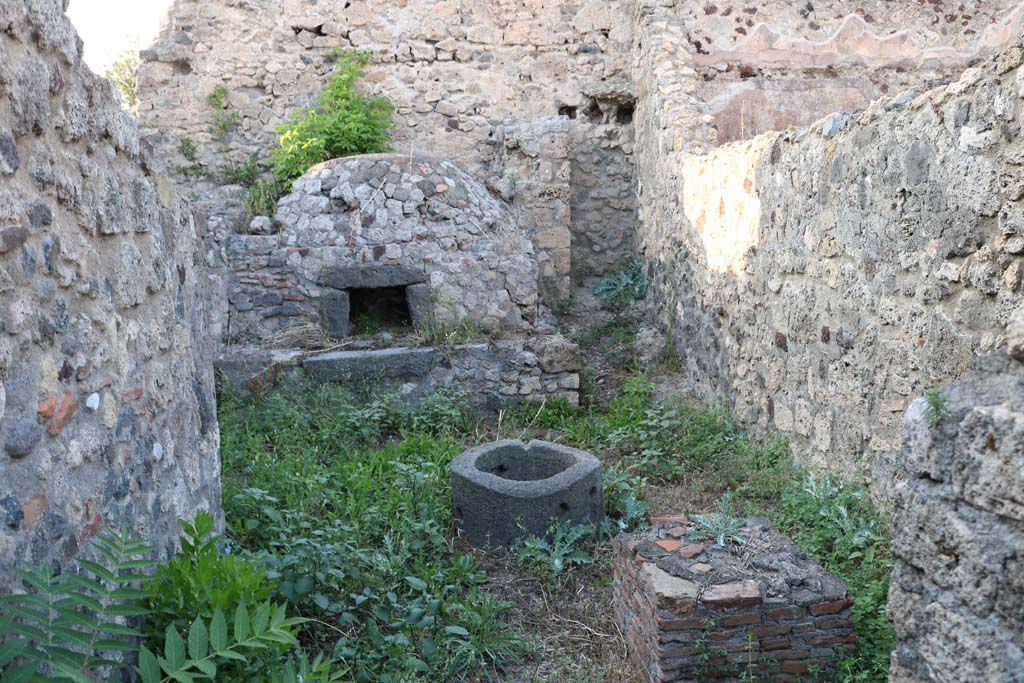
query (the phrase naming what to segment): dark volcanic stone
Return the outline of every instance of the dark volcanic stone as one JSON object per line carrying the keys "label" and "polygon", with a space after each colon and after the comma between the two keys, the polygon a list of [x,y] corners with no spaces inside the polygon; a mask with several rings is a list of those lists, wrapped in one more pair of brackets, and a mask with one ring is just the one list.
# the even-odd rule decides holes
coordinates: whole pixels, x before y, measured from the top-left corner
{"label": "dark volcanic stone", "polygon": [[553,524],[569,520],[574,524],[599,524],[604,516],[600,461],[588,452],[536,440],[527,445],[517,440],[504,440],[469,449],[449,464],[456,524],[476,547],[507,547],[524,536],[545,536]]}
{"label": "dark volcanic stone", "polygon": [[42,428],[29,418],[20,418],[14,425],[5,443],[5,451],[13,458],[21,458],[31,454],[42,438]]}

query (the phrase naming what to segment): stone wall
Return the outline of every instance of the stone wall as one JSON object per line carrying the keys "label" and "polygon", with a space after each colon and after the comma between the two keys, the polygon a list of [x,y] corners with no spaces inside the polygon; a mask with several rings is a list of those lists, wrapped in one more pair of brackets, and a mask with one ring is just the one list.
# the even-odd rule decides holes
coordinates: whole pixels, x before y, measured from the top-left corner
{"label": "stone wall", "polygon": [[980,681],[1024,682],[1024,432],[1024,314],[1017,321],[1012,347],[1017,359],[998,353],[984,359],[976,372],[944,389],[945,402],[938,411],[923,398],[912,403],[906,415],[901,463],[907,480],[898,487],[893,518],[893,551],[896,561],[889,597],[889,611],[900,642],[893,656],[891,679],[893,683]]}
{"label": "stone wall", "polygon": [[455,386],[464,391],[471,404],[478,410],[494,413],[505,407],[527,401],[541,401],[547,398],[564,398],[574,405],[578,405],[580,360],[578,345],[558,335],[536,335],[529,338],[495,339],[440,348],[419,347],[360,348],[358,342],[338,351],[269,350],[257,347],[229,347],[218,357],[217,366],[225,383],[241,395],[262,394],[281,382],[303,378],[345,385],[357,395],[372,395],[380,391],[398,393],[404,409],[443,387]]}
{"label": "stone wall", "polygon": [[[581,189],[573,198],[574,213],[564,219],[586,242],[574,255],[593,271],[628,255],[634,226],[630,218],[632,178],[630,116],[632,101],[626,71],[632,24],[628,4],[601,0],[568,0],[558,3],[529,0],[449,0],[411,3],[394,0],[363,0],[310,3],[305,0],[246,0],[242,2],[177,0],[159,41],[142,55],[146,61],[140,70],[140,114],[146,134],[171,155],[181,135],[198,142],[200,161],[216,182],[228,159],[243,160],[254,154],[264,160],[275,141],[275,129],[299,107],[308,106],[334,69],[331,52],[337,48],[367,50],[374,54],[363,88],[396,104],[392,147],[396,152],[452,159],[480,178],[503,175],[501,146],[497,142],[509,119],[563,116],[586,144],[568,147]],[[218,84],[227,87],[229,109],[239,115],[238,123],[224,141],[216,141],[211,132],[213,111],[205,99]],[[558,260],[560,278],[570,275],[568,258]],[[599,148],[592,143],[595,136],[603,140]]]}
{"label": "stone wall", "polygon": [[806,680],[808,673],[827,677],[833,657],[856,643],[850,611],[852,602],[842,581],[832,576],[763,518],[746,520],[743,548],[719,547],[712,542],[686,540],[694,525],[685,517],[655,517],[651,530],[619,536],[614,542],[614,607],[616,620],[645,682],[692,681]]}
{"label": "stone wall", "polygon": [[13,568],[20,562],[65,564],[89,545],[94,534],[125,528],[158,547],[162,556],[172,550],[178,539],[176,519],[219,507],[218,435],[210,348],[203,312],[204,285],[192,216],[168,179],[156,171],[130,116],[121,110],[113,86],[92,74],[81,60],[81,44],[59,0],[10,0],[0,4],[0,446],[0,589],[13,587]]}
{"label": "stone wall", "polygon": [[489,330],[528,330],[537,317],[537,265],[531,242],[514,219],[510,207],[452,163],[428,158],[383,154],[340,159],[315,166],[294,184],[294,192],[280,200],[275,221],[262,216],[253,221],[248,234],[226,235],[227,261],[231,268],[229,312],[231,338],[245,342],[270,341],[284,329],[302,322],[315,324],[334,340],[350,336],[350,290],[404,287],[412,321],[417,327],[450,325],[468,319]]}
{"label": "stone wall", "polygon": [[[640,94],[639,119],[643,251],[653,264],[658,312],[682,353],[691,383],[705,396],[729,399],[747,422],[791,434],[797,451],[816,465],[871,478],[880,496],[893,475],[902,413],[911,400],[934,383],[959,377],[971,368],[975,356],[1001,346],[1009,314],[1020,305],[1024,260],[1024,188],[1020,181],[1021,48],[1014,47],[949,86],[879,101],[857,114],[835,114],[807,128],[726,145],[701,155],[713,139],[712,118],[696,94],[700,76],[694,68],[678,69]],[[654,51],[642,52],[640,66],[660,75],[668,71]],[[662,36],[681,32],[678,24],[651,16],[647,25]]]}

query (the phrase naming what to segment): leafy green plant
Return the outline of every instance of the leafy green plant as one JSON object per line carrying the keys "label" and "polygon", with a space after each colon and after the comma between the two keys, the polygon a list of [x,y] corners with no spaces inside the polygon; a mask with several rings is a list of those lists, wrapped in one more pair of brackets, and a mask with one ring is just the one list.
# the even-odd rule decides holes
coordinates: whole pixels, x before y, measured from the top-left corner
{"label": "leafy green plant", "polygon": [[224,613],[218,606],[208,623],[201,617],[196,617],[187,631],[187,643],[173,625],[167,626],[161,655],[157,655],[144,645],[140,650],[137,672],[143,683],[164,683],[172,681],[224,680],[222,673],[225,668],[250,670],[257,676],[275,667],[252,667],[252,661],[260,661],[266,651],[298,647],[296,632],[305,619],[287,617],[285,605],[276,605],[268,601],[259,605],[251,615],[243,602],[234,611],[233,627],[230,633]]}
{"label": "leafy green plant", "polygon": [[485,579],[473,557],[453,553],[448,541],[453,520],[446,464],[463,449],[460,434],[438,424],[456,415],[450,408],[453,394],[439,396],[431,409],[410,416],[397,413],[393,396],[357,400],[336,386],[297,385],[283,387],[259,403],[243,403],[228,395],[220,402],[225,506],[232,538],[246,551],[261,559],[296,613],[315,619],[304,626],[302,642],[316,642],[352,670],[347,680],[380,683],[415,680],[457,680],[473,672],[496,671],[517,656],[522,644],[501,618],[505,608],[474,588]]}
{"label": "leafy green plant", "polygon": [[126,531],[116,535],[101,535],[94,540],[93,547],[101,561],[79,559],[84,572],[56,575],[50,564],[16,570],[31,592],[0,597],[0,666],[5,672],[3,681],[54,680],[87,682],[92,680],[90,672],[100,667],[121,665],[111,655],[134,652],[139,632],[124,623],[126,619],[143,616],[149,612],[140,603],[148,595],[141,585],[148,579],[144,572],[154,563],[144,558],[152,553],[152,547],[130,539]]}
{"label": "leafy green plant", "polygon": [[187,162],[197,162],[197,157],[198,149],[197,145],[193,139],[186,136],[179,137],[178,151]]}
{"label": "leafy green plant", "polygon": [[643,272],[643,263],[638,259],[633,258],[624,268],[605,274],[593,288],[594,295],[601,300],[620,312],[641,300],[646,296],[649,285],[648,279]]}
{"label": "leafy green plant", "polygon": [[113,63],[105,70],[104,75],[115,87],[120,92],[122,105],[131,112],[136,112],[139,102],[137,87],[137,71],[141,61],[138,53],[134,51],[128,51],[117,57]]}
{"label": "leafy green plant", "polygon": [[938,426],[949,414],[949,397],[942,393],[941,387],[936,385],[928,389],[924,396],[926,402],[925,413],[927,419],[932,427]]}
{"label": "leafy green plant", "polygon": [[632,531],[646,526],[651,505],[638,496],[646,484],[646,479],[614,467],[605,467],[602,472],[603,490],[607,522],[614,524],[613,530],[617,533]]}
{"label": "leafy green plant", "polygon": [[162,635],[169,626],[183,632],[197,616],[209,622],[217,608],[230,614],[241,604],[260,604],[272,596],[275,587],[267,577],[263,566],[239,556],[221,554],[213,537],[214,519],[210,513],[200,511],[193,522],[182,520],[179,523],[183,531],[181,551],[156,572],[152,582],[149,603],[153,616],[147,626],[147,631],[153,638]]}
{"label": "leafy green plant", "polygon": [[218,84],[210,93],[207,97],[207,102],[210,107],[216,110],[223,109],[226,105],[227,88],[222,84]]}
{"label": "leafy green plant", "polygon": [[554,524],[549,531],[548,538],[531,536],[520,540],[513,546],[513,552],[518,562],[532,564],[548,574],[556,576],[576,565],[589,564],[593,562],[593,557],[580,548],[581,542],[593,535],[593,529],[586,525],[574,525],[571,521],[567,520],[561,523]]}
{"label": "leafy green plant", "polygon": [[412,412],[409,417],[409,427],[414,432],[432,434],[450,433],[458,431],[468,431],[471,425],[471,409],[466,392],[456,385],[449,385],[436,391],[423,400]]}
{"label": "leafy green plant", "polygon": [[302,110],[278,129],[278,146],[273,154],[274,174],[279,181],[293,181],[315,164],[334,158],[386,151],[392,106],[386,98],[369,98],[359,95],[355,84],[364,74],[364,67],[369,64],[369,53],[348,53],[339,58],[336,72],[320,94],[314,107]]}
{"label": "leafy green plant", "polygon": [[717,545],[724,547],[729,543],[746,544],[746,539],[741,533],[745,526],[745,520],[731,516],[729,506],[729,494],[722,495],[720,512],[710,515],[693,515],[695,526],[689,533],[689,537],[694,540],[701,540],[714,539]]}

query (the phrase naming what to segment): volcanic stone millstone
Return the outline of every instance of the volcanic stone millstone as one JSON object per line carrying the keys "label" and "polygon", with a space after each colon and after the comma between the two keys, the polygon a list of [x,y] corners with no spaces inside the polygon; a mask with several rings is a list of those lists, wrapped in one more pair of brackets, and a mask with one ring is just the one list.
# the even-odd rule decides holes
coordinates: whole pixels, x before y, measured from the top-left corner
{"label": "volcanic stone millstone", "polygon": [[525,444],[517,440],[503,440],[469,449],[449,464],[456,524],[474,546],[500,548],[509,546],[520,538],[545,535],[554,523],[568,520],[575,524],[600,524],[604,515],[600,460],[587,452],[537,440]]}

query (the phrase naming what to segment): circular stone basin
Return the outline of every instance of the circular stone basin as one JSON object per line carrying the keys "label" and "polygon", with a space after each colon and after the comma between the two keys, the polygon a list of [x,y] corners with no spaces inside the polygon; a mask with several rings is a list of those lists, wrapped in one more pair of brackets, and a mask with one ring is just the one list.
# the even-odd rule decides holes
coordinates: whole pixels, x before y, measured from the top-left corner
{"label": "circular stone basin", "polygon": [[552,443],[535,440],[527,444],[517,440],[503,440],[469,449],[449,464],[455,519],[458,527],[475,547],[507,547],[524,536],[545,536],[553,524],[568,520],[575,524],[600,524],[604,515],[600,461],[589,453]]}

